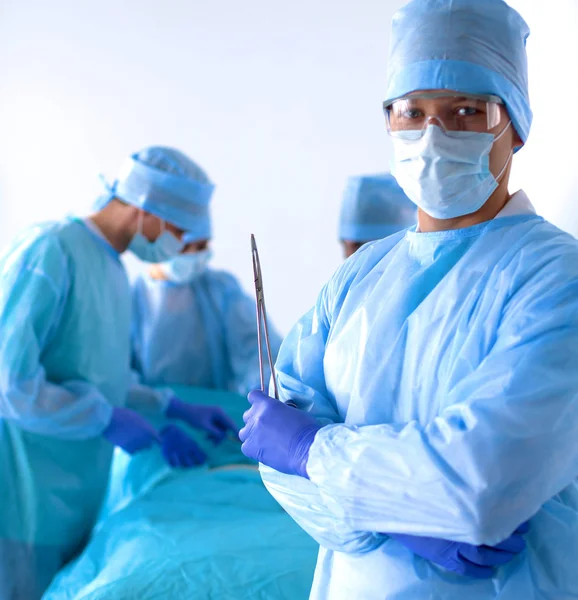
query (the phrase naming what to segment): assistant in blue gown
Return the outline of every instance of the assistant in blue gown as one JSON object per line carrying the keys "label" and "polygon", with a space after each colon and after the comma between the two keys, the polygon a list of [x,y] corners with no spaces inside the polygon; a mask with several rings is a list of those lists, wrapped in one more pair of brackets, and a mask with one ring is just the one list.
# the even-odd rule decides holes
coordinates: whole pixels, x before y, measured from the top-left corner
{"label": "assistant in blue gown", "polygon": [[345,258],[347,258],[366,243],[390,236],[415,224],[417,219],[416,209],[390,172],[373,175],[354,176],[349,178],[343,195],[339,221],[339,239],[343,247]]}
{"label": "assistant in blue gown", "polygon": [[[260,386],[260,380],[255,301],[246,294],[233,274],[210,268],[211,251],[207,248],[211,234],[209,219],[185,235],[186,246],[182,254],[171,261],[157,266],[136,280],[133,291],[133,365],[144,383],[151,385],[186,385],[232,391],[243,395]],[[269,327],[272,354],[275,359],[282,340],[270,322]],[[270,371],[265,360],[264,379],[269,382]]]}
{"label": "assistant in blue gown", "polygon": [[[159,394],[140,386],[138,394],[133,394],[130,355],[131,292],[118,251],[96,224],[96,220],[121,235],[128,250],[166,255],[183,245],[166,225],[182,231],[190,226],[192,206],[184,192],[192,188],[197,197],[209,195],[213,186],[188,185],[182,178],[171,177],[146,163],[181,159],[182,155],[171,149],[156,147],[137,152],[127,161],[118,179],[99,200],[99,212],[87,219],[66,219],[62,222],[33,226],[20,235],[0,259],[0,538],[0,599],[5,600],[37,600],[59,568],[79,550],[89,535],[106,489],[114,441],[107,433],[120,407],[142,405],[164,408]],[[147,238],[140,229],[145,213],[162,225]],[[132,410],[123,413],[139,417]],[[119,429],[126,431],[126,422]]]}

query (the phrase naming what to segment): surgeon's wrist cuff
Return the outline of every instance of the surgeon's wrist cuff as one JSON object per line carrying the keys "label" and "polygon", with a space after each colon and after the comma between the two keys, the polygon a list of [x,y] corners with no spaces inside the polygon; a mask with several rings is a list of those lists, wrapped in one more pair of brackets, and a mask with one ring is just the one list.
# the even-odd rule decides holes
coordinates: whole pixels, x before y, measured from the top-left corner
{"label": "surgeon's wrist cuff", "polygon": [[309,451],[319,430],[323,427],[319,425],[315,424],[310,426],[306,430],[301,431],[292,450],[293,459],[295,467],[295,472],[300,476],[309,479],[309,475],[307,471],[307,464],[309,455]]}

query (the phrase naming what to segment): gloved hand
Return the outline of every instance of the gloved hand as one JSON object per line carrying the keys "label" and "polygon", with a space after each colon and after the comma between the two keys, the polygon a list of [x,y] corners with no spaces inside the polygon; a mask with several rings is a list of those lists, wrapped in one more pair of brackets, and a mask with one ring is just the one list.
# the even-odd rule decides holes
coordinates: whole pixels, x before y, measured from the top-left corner
{"label": "gloved hand", "polygon": [[169,425],[162,430],[160,435],[162,452],[165,461],[173,467],[177,467],[186,468],[201,465],[206,461],[207,457],[203,451],[197,444],[185,431],[174,425]]}
{"label": "gloved hand", "polygon": [[160,438],[157,432],[149,422],[136,412],[126,408],[119,407],[115,407],[109,424],[103,432],[103,437],[116,446],[120,447],[128,453],[132,454],[148,448],[156,443],[160,443]]}
{"label": "gloved hand", "polygon": [[439,539],[401,534],[386,534],[391,538],[397,541],[417,555],[441,566],[452,572],[478,579],[484,579],[491,578],[494,574],[494,568],[508,563],[524,550],[525,542],[522,536],[529,531],[529,523],[525,522],[511,536],[496,546],[475,546],[470,544]]}
{"label": "gloved hand", "polygon": [[246,426],[239,432],[239,437],[243,443],[241,449],[245,455],[283,473],[302,476],[308,478],[306,467],[310,448],[317,433],[321,426],[315,418],[307,413],[286,405],[282,402],[266,395],[260,391],[253,391],[248,394],[248,399],[252,406],[243,416]]}
{"label": "gloved hand", "polygon": [[222,442],[229,431],[233,432],[237,437],[238,430],[235,424],[230,417],[226,414],[224,410],[217,406],[192,405],[184,402],[174,396],[170,401],[167,409],[165,413],[169,418],[182,420],[190,426],[194,428],[208,432],[208,437],[216,444]]}

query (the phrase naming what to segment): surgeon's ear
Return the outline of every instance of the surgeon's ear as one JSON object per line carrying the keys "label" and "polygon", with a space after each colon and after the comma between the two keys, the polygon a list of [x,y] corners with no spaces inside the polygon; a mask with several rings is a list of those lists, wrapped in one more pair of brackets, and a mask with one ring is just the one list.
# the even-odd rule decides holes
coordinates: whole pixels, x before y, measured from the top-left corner
{"label": "surgeon's ear", "polygon": [[512,149],[515,150],[515,149],[520,148],[524,146],[524,144],[521,139],[514,127],[513,130],[514,133],[512,137],[513,137],[513,145]]}

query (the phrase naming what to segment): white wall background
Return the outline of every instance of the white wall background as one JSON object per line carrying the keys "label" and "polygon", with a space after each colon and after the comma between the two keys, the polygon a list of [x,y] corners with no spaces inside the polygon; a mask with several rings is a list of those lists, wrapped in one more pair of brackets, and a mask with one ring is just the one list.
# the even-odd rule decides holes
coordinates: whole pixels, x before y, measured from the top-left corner
{"label": "white wall background", "polygon": [[[34,221],[58,218],[71,211],[86,215],[95,193],[96,175],[102,171],[112,180],[125,155],[150,144],[173,145],[188,153],[204,167],[218,186],[214,199],[216,265],[225,266],[237,274],[247,289],[252,290],[249,233],[256,233],[263,264],[269,313],[284,332],[314,301],[318,290],[341,260],[336,231],[340,195],[348,174],[387,170],[391,153],[381,111],[385,85],[390,18],[404,0],[245,0],[98,0],[2,0],[0,7],[0,246],[6,245],[17,230]],[[578,235],[578,121],[574,114],[578,67],[578,3],[574,0],[510,0],[527,19],[533,31],[529,45],[531,88],[537,121],[529,145],[517,157],[513,183],[525,187],[542,214]]]}

